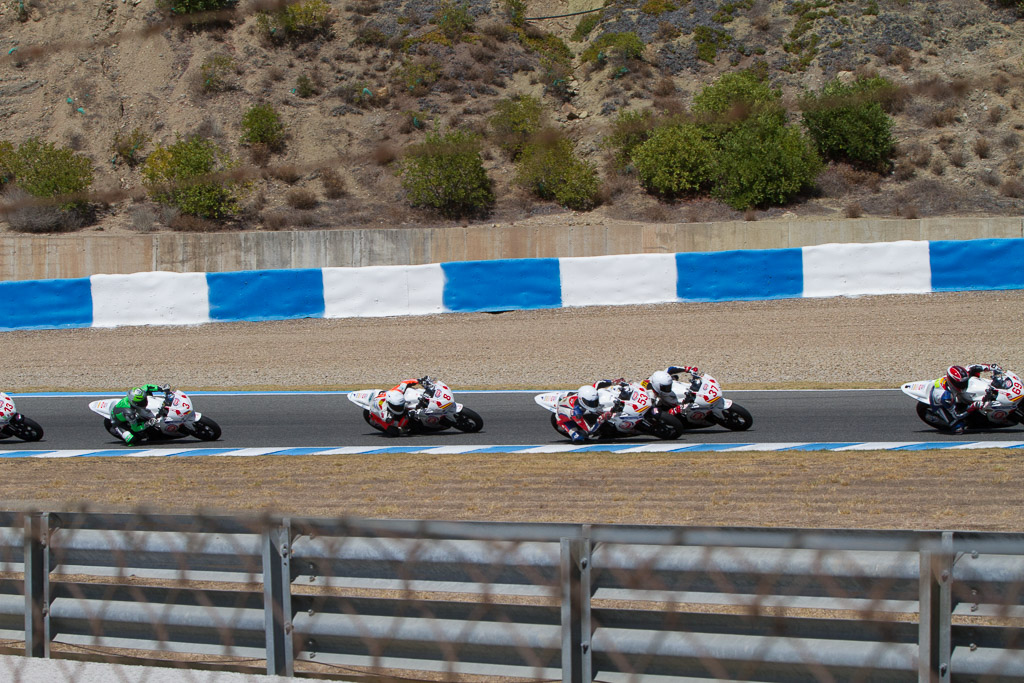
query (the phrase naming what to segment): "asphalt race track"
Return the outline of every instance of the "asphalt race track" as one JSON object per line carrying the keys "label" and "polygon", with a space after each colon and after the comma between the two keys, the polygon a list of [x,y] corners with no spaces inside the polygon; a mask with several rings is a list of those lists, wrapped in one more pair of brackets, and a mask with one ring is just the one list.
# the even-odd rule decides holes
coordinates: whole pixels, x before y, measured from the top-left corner
{"label": "asphalt race track", "polygon": [[[484,420],[484,430],[472,435],[451,430],[434,435],[387,439],[369,427],[361,417],[360,410],[341,393],[241,393],[235,394],[194,392],[197,409],[217,421],[224,431],[220,441],[203,443],[191,438],[147,444],[146,448],[215,446],[221,448],[382,446],[399,445],[537,445],[569,443],[550,427],[549,413],[534,403],[532,392],[459,392],[456,399],[480,413]],[[860,442],[869,441],[1024,441],[1024,427],[969,432],[962,436],[946,435],[927,427],[915,414],[914,401],[897,390],[822,391],[738,391],[725,394],[751,411],[755,422],[748,432],[731,432],[719,427],[684,432],[679,443]],[[0,439],[0,451],[114,448],[121,445],[104,430],[101,417],[88,409],[88,403],[101,396],[14,396],[18,410],[41,424],[46,432],[43,441],[28,444],[14,438]],[[638,444],[655,439],[637,437],[627,440]]]}

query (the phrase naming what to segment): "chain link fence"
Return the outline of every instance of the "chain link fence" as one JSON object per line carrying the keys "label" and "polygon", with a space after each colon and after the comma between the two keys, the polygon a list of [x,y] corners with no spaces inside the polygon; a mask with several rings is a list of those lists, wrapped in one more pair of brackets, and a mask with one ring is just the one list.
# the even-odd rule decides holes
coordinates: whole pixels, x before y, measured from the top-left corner
{"label": "chain link fence", "polygon": [[[668,681],[682,678],[772,681],[1024,681],[1024,534],[713,528],[595,525],[390,521],[78,513],[0,513],[0,655],[0,679],[17,683],[85,680],[86,662],[173,667],[176,681],[208,683],[212,671],[305,676],[342,680],[459,680]],[[98,680],[162,682],[167,669],[124,667]],[[35,672],[48,659],[46,679]]]}

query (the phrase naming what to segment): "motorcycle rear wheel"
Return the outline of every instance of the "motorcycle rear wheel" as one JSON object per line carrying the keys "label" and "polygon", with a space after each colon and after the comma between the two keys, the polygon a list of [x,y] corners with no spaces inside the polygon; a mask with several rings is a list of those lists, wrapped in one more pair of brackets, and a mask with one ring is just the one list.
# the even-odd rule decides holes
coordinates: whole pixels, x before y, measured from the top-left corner
{"label": "motorcycle rear wheel", "polygon": [[192,434],[197,438],[204,441],[214,441],[220,438],[221,434],[221,429],[217,423],[207,416],[204,415],[193,423],[191,429]]}
{"label": "motorcycle rear wheel", "polygon": [[731,407],[723,411],[725,418],[721,424],[732,431],[745,431],[752,426],[752,416],[749,411],[738,404],[733,403]]}
{"label": "motorcycle rear wheel", "polygon": [[19,421],[12,420],[8,423],[7,427],[13,435],[23,441],[30,442],[38,441],[43,438],[44,433],[42,428],[38,423],[31,419],[22,415]]}
{"label": "motorcycle rear wheel", "polygon": [[483,426],[483,421],[480,415],[468,407],[464,407],[452,417],[448,419],[456,429],[466,433],[475,433],[480,431]]}

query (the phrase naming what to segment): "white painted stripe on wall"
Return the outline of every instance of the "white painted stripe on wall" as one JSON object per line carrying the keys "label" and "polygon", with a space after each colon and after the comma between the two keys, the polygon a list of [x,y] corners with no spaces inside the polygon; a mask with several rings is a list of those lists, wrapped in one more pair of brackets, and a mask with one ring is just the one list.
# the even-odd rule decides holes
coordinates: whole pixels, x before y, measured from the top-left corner
{"label": "white painted stripe on wall", "polygon": [[440,263],[414,266],[381,266],[350,268],[331,267],[322,269],[326,318],[361,317],[377,317],[399,315],[423,315],[443,312],[444,275]]}
{"label": "white painted stripe on wall", "polygon": [[570,306],[642,304],[672,302],[677,301],[677,268],[674,254],[633,254],[595,257],[559,258],[562,306]]}
{"label": "white painted stripe on wall", "polygon": [[829,244],[802,248],[804,297],[822,297],[860,295],[928,293],[932,290],[928,241],[900,241],[885,243],[845,244]]}
{"label": "white painted stripe on wall", "polygon": [[130,274],[100,274],[91,276],[90,281],[93,304],[93,327],[112,327],[124,325],[167,325],[210,323],[207,279],[204,273],[146,272]]}

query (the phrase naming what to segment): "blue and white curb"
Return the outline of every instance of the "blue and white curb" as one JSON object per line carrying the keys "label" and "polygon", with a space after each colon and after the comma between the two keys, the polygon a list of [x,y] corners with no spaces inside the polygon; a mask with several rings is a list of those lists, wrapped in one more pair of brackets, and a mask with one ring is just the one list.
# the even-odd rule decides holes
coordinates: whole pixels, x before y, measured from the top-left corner
{"label": "blue and white curb", "polygon": [[821,245],[785,249],[498,260],[417,265],[195,273],[156,272],[128,274],[100,274],[78,279],[0,282],[0,330],[198,324],[213,322],[424,315],[452,312],[488,312],[580,306],[702,302],[986,290],[1024,289],[1024,269],[991,267],[993,263],[1024,264],[1024,239],[981,239],[964,241],[910,241]]}
{"label": "blue and white curb", "polygon": [[879,450],[890,451],[1001,449],[1024,449],[1024,441],[982,441],[966,442],[942,441],[938,442],[802,442],[780,443],[724,443],[586,444],[435,446],[398,445],[394,446],[304,447],[136,449],[122,448],[70,450],[22,450],[0,451],[0,458],[38,458],[127,457],[131,458],[221,456],[232,457],[326,455],[373,455],[406,454],[434,455],[523,454],[562,454],[600,452],[627,454],[652,453],[739,452],[829,451],[834,452]]}

